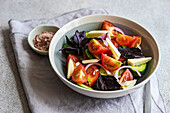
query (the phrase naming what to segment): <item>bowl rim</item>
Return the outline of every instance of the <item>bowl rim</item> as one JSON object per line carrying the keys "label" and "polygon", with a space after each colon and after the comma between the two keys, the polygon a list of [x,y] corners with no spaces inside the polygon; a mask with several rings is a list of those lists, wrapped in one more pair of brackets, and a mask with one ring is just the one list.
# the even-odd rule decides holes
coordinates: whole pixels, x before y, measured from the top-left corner
{"label": "bowl rim", "polygon": [[[44,55],[48,55],[49,51],[48,49],[48,51],[40,50],[33,46],[32,43],[34,43],[30,41],[34,41],[31,39],[32,32],[33,34],[37,28],[38,29],[42,27],[49,27],[58,28],[59,31],[60,28],[54,25],[46,24],[42,24],[40,25],[39,25],[33,28],[29,34],[27,40],[29,44],[29,45],[32,49],[40,54],[40,53]],[[34,39],[36,37],[32,38]],[[57,32],[57,31],[56,30],[56,32]],[[38,34],[38,33],[37,32],[37,34]]]}
{"label": "bowl rim", "polygon": [[[91,17],[95,17],[106,16],[108,17],[121,19],[125,20],[137,25],[141,28],[143,29],[151,36],[157,47],[158,53],[158,61],[156,66],[152,73],[145,79],[141,82],[134,86],[130,88],[122,90],[105,91],[95,90],[91,90],[83,88],[69,81],[64,77],[62,76],[58,70],[59,69],[54,68],[55,66],[55,62],[53,62],[54,58],[52,55],[53,51],[52,52],[53,48],[54,39],[52,39],[49,49],[49,57],[50,63],[52,67],[56,73],[59,78],[63,81],[79,89],[94,93],[109,94],[126,92],[141,87],[146,84],[155,73],[157,70],[160,63],[160,49],[158,44],[156,40],[151,34],[148,29],[145,28],[141,25],[136,22],[123,17],[111,15],[109,14],[110,15],[102,14],[99,14],[95,15],[90,15],[81,17],[76,19],[69,22],[59,29],[59,30],[54,36],[55,38],[55,35],[58,35],[58,32],[61,31],[71,24],[74,23],[79,20],[84,19]],[[59,40],[58,38],[57,43]],[[74,27],[76,27],[75,25]]]}

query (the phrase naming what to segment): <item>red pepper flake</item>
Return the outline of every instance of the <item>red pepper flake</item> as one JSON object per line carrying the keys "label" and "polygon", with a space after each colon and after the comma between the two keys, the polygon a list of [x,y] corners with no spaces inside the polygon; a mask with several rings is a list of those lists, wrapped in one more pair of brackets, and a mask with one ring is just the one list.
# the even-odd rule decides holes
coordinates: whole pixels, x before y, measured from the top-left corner
{"label": "red pepper flake", "polygon": [[42,34],[40,34],[36,35],[34,39],[33,40],[34,47],[40,50],[48,51],[50,43],[54,35],[54,33],[52,32],[42,32]]}

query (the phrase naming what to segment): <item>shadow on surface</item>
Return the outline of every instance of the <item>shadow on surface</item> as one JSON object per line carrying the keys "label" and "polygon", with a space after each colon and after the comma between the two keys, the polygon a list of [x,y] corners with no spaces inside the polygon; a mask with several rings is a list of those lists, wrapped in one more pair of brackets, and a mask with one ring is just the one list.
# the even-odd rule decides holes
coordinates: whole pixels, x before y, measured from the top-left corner
{"label": "shadow on surface", "polygon": [[9,29],[2,29],[2,32],[1,30],[4,39],[3,46],[4,46],[7,58],[10,65],[10,67],[14,76],[16,84],[17,89],[19,93],[19,97],[22,104],[22,106],[24,113],[29,113],[31,112],[29,108],[25,93],[22,85],[21,78],[20,78],[18,70],[16,61],[13,49],[12,50],[12,45],[9,37],[10,31]]}

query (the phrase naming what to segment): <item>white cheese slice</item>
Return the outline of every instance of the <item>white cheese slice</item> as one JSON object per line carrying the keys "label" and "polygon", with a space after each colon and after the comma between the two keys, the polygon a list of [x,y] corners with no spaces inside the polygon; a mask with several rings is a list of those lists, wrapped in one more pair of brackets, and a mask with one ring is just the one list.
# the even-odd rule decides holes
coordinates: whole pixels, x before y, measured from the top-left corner
{"label": "white cheese slice", "polygon": [[87,37],[89,38],[100,37],[102,35],[107,33],[109,31],[103,30],[94,30],[96,31],[91,31],[87,33]]}
{"label": "white cheese slice", "polygon": [[82,63],[85,64],[91,63],[95,63],[101,60],[97,59],[91,59],[89,60],[82,60]]}
{"label": "white cheese slice", "polygon": [[139,65],[149,62],[152,58],[153,57],[147,57],[143,58],[140,58],[128,59],[128,64],[133,65],[131,66]]}
{"label": "white cheese slice", "polygon": [[110,49],[113,54],[113,57],[117,60],[120,58],[121,54],[120,53],[114,45],[109,38],[106,38],[106,40]]}
{"label": "white cheese slice", "polygon": [[71,77],[73,72],[75,68],[75,65],[72,59],[69,59],[67,73],[67,79],[71,79],[69,78]]}
{"label": "white cheese slice", "polygon": [[121,84],[121,87],[124,89],[130,88],[134,86],[135,85],[137,80],[135,78],[134,80],[128,81],[125,82]]}

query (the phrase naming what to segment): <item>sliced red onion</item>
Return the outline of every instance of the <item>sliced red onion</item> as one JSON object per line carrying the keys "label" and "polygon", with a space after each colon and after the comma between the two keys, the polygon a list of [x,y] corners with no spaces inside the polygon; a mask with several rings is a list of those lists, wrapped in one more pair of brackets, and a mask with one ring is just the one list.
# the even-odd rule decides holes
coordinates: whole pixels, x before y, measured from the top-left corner
{"label": "sliced red onion", "polygon": [[130,66],[123,66],[118,69],[116,71],[114,75],[117,80],[118,81],[119,81],[118,77],[118,73],[121,69],[125,68],[129,68],[135,70],[139,76],[142,76],[139,71],[137,71],[134,67]]}
{"label": "sliced red onion", "polygon": [[91,65],[97,65],[101,67],[105,70],[108,75],[114,75],[112,73],[103,67],[104,66],[99,63],[92,63],[88,64],[85,68],[86,71]]}
{"label": "sliced red onion", "polygon": [[115,30],[121,33],[121,34],[125,35],[125,34],[120,28],[116,27],[110,27],[109,30],[108,34],[108,38],[112,39],[111,38],[110,35],[112,30]]}
{"label": "sliced red onion", "polygon": [[108,44],[106,40],[103,40],[104,45],[108,46]]}
{"label": "sliced red onion", "polygon": [[92,65],[94,64],[91,63],[87,65],[86,64],[85,70],[86,70]]}
{"label": "sliced red onion", "polygon": [[102,35],[98,38],[105,39],[107,37],[107,33]]}

